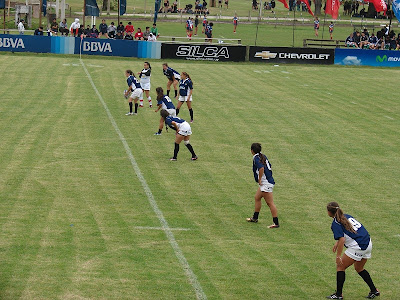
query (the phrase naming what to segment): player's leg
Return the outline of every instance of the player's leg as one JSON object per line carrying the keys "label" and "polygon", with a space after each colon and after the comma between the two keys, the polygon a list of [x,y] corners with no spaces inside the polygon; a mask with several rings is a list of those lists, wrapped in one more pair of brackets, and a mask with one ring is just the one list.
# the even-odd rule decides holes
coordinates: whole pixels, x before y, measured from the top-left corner
{"label": "player's leg", "polygon": [[260,210],[262,205],[261,201],[262,197],[262,193],[260,189],[261,188],[258,188],[254,198],[255,200],[255,207],[253,217],[245,219],[249,222],[258,222],[258,218]]}
{"label": "player's leg", "polygon": [[[370,275],[368,271],[364,269],[364,267],[367,261],[367,258],[362,258],[361,260],[354,263],[354,267],[357,272],[360,276],[366,283],[369,287],[370,291],[367,297],[371,299],[376,297],[380,295],[380,293],[377,288],[376,288]],[[370,253],[372,248],[372,242],[366,251],[369,252],[366,257],[370,257]]]}
{"label": "player's leg", "polygon": [[191,119],[190,123],[191,122],[192,124],[193,120],[193,110],[191,104],[191,98],[189,100],[188,98],[186,102],[187,104],[190,115]]}
{"label": "player's leg", "polygon": [[132,97],[129,97],[128,100],[129,108],[129,112],[125,115],[132,115],[133,113],[133,101]]}
{"label": "player's leg", "polygon": [[170,92],[170,88],[172,83],[174,82],[170,80],[168,80],[167,85],[167,96],[169,96]]}
{"label": "player's leg", "polygon": [[175,94],[175,98],[177,98],[178,94],[177,88],[178,82],[174,77],[173,85]]}
{"label": "player's leg", "polygon": [[150,95],[150,91],[149,90],[145,90],[145,93],[147,100],[148,98],[149,106],[152,107],[152,100]]}
{"label": "player's leg", "polygon": [[271,192],[262,192],[262,195],[263,197],[270,209],[272,217],[273,217],[273,224],[268,227],[270,228],[278,228],[279,226],[278,214],[276,206],[273,200],[273,193]]}
{"label": "player's leg", "polygon": [[181,107],[184,102],[185,101],[181,101],[181,97],[180,97],[177,104],[176,111],[176,116],[178,116],[179,112]]}
{"label": "player's leg", "polygon": [[345,280],[345,270],[350,266],[355,263],[356,260],[353,259],[344,253],[341,258],[337,259],[337,272],[336,277],[337,285],[336,292],[333,294],[327,297],[327,298],[334,299],[343,299],[342,297],[343,287]]}
{"label": "player's leg", "polygon": [[158,132],[154,134],[156,135],[161,135],[164,124],[164,119],[162,116],[160,119],[158,131]]}
{"label": "player's leg", "polygon": [[191,160],[197,160],[197,157],[195,153],[191,144],[190,143],[190,136],[185,136],[184,139],[184,143],[187,148],[190,152],[192,156]]}
{"label": "player's leg", "polygon": [[185,137],[177,133],[175,138],[174,155],[171,159],[172,160],[177,160],[177,156],[179,151],[179,145],[182,141],[184,138]]}

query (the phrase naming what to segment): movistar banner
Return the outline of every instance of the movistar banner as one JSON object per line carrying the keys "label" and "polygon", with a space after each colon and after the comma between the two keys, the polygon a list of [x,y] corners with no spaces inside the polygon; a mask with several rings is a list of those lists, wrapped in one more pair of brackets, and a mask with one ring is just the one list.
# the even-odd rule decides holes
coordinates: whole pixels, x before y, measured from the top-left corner
{"label": "movistar banner", "polygon": [[335,64],[342,65],[370,66],[387,67],[400,67],[400,52],[392,50],[379,50],[341,49],[335,49]]}

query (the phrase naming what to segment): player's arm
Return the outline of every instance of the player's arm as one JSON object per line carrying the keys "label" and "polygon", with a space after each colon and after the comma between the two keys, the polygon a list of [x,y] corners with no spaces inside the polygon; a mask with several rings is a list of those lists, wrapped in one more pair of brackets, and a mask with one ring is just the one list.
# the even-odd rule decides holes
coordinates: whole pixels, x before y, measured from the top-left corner
{"label": "player's arm", "polygon": [[162,105],[163,104],[159,104],[158,106],[157,104],[157,109],[154,111],[157,112],[161,109]]}
{"label": "player's arm", "polygon": [[178,127],[176,122],[172,121],[171,124],[172,125],[174,130],[178,132]]}
{"label": "player's arm", "polygon": [[258,182],[261,186],[261,180],[264,173],[264,167],[260,168],[259,169],[259,175]]}
{"label": "player's arm", "polygon": [[342,266],[342,258],[341,258],[344,246],[345,240],[344,236],[343,238],[342,236],[335,244],[333,248],[333,252],[336,252],[336,264],[340,266],[341,264]]}
{"label": "player's arm", "polygon": [[191,83],[189,86],[189,91],[188,98],[189,100],[192,95],[193,91],[193,86]]}

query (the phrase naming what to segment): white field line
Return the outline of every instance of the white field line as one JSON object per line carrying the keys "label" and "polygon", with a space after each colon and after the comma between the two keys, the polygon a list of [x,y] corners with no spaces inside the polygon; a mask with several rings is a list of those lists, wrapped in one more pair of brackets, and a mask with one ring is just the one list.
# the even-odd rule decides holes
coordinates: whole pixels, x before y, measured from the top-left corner
{"label": "white field line", "polygon": [[389,116],[385,115],[384,117],[385,117],[391,120],[393,120],[395,119]]}
{"label": "white field line", "polygon": [[[151,230],[164,230],[164,228],[162,227],[157,227],[141,226],[137,226],[133,227],[136,229]],[[175,231],[188,231],[191,229],[189,228],[170,228],[170,230]]]}
{"label": "white field line", "polygon": [[84,70],[91,85],[103,106],[112,125],[119,137],[122,143],[133,168],[147,196],[148,200],[162,227],[170,244],[188,279],[195,291],[197,299],[208,299],[202,288],[197,278],[180,248],[170,227],[162,212],[159,208],[155,199],[139,167],[125,138],[119,128],[108,107],[94,83],[83,61],[80,58],[80,62]]}

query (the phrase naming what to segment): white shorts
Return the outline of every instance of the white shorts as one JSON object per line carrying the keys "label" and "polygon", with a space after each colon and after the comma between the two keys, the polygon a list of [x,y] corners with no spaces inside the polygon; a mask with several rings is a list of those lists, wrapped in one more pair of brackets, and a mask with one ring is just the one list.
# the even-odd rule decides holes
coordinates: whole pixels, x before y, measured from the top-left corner
{"label": "white shorts", "polygon": [[186,121],[182,123],[181,123],[179,127],[178,134],[179,134],[183,136],[190,136],[192,134],[190,125]]}
{"label": "white shorts", "polygon": [[178,80],[182,79],[181,78],[180,74],[178,74],[174,73],[174,78]]}
{"label": "white shorts", "polygon": [[143,100],[143,90],[139,88],[137,88],[131,93],[130,98],[134,99],[138,98],[139,100]]}
{"label": "white shorts", "polygon": [[269,183],[267,180],[262,180],[262,184],[260,185],[259,186],[261,191],[264,192],[272,193],[273,192],[274,184]]}
{"label": "white shorts", "polygon": [[166,109],[166,110],[169,114],[171,116],[176,117],[176,110],[174,109]]}
{"label": "white shorts", "polygon": [[179,96],[179,99],[177,99],[181,102],[191,101],[190,102],[192,101],[192,97],[191,95],[188,101],[188,96]]}
{"label": "white shorts", "polygon": [[143,90],[145,90],[150,91],[151,87],[150,82],[144,83],[141,82],[141,86]]}
{"label": "white shorts", "polygon": [[371,258],[372,246],[372,240],[370,240],[370,242],[366,250],[361,250],[353,248],[347,248],[345,252],[346,255],[356,261],[361,261],[364,257],[364,259],[368,259]]}

